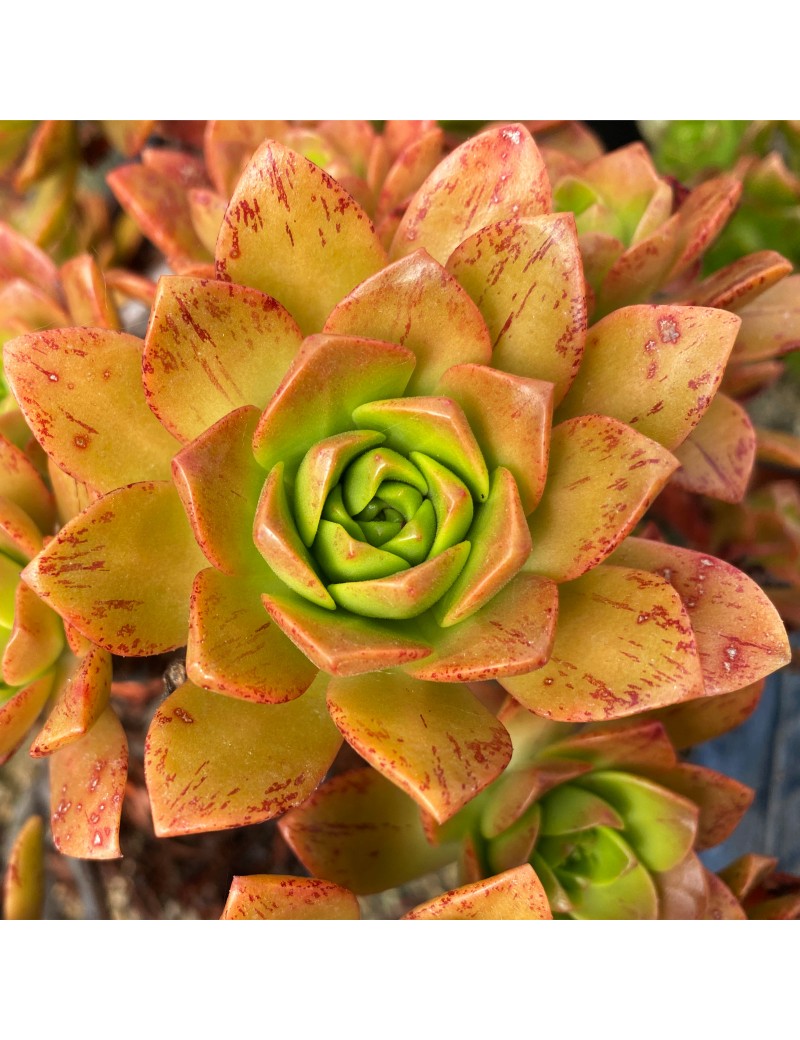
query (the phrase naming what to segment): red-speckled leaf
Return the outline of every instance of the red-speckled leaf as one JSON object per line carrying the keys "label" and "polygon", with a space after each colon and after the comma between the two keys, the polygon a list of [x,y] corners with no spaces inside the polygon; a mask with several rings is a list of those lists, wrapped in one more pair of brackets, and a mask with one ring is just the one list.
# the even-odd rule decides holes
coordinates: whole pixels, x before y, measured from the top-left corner
{"label": "red-speckled leaf", "polygon": [[401,885],[452,862],[458,855],[457,844],[431,845],[426,838],[416,803],[395,785],[372,769],[356,769],[333,777],[305,802],[282,817],[278,825],[284,840],[310,873],[330,879],[363,896]]}
{"label": "red-speckled leaf", "polygon": [[589,771],[593,767],[587,762],[552,759],[548,762],[538,763],[522,768],[508,769],[498,780],[492,789],[492,795],[481,816],[480,825],[483,838],[494,839],[519,822],[530,807],[550,790]]}
{"label": "red-speckled leaf", "polygon": [[755,432],[757,441],[756,454],[759,461],[765,463],[793,469],[800,469],[800,438],[788,433],[757,427]]}
{"label": "red-speckled leaf", "polygon": [[426,614],[418,623],[434,652],[413,663],[403,665],[404,671],[418,678],[438,682],[473,682],[526,673],[541,666],[549,657],[555,630],[558,605],[557,587],[552,581],[524,573],[516,576],[479,611],[466,620],[450,628],[442,629]]}
{"label": "red-speckled leaf", "polygon": [[[792,263],[775,251],[760,251],[741,257],[692,287],[682,302],[689,305],[719,308],[739,312],[753,301],[761,298],[768,289],[791,273]],[[733,354],[737,355],[740,348],[738,338]],[[756,307],[756,311],[761,311],[762,307]]]}
{"label": "red-speckled leaf", "polygon": [[320,331],[333,306],[358,284],[385,264],[385,254],[372,225],[360,206],[320,167],[275,141],[265,141],[252,157],[234,191],[217,242],[216,258],[218,277],[257,288],[275,297],[289,310],[305,334]]}
{"label": "red-speckled leaf", "polygon": [[258,823],[271,818],[304,801],[312,793],[330,767],[342,741],[325,708],[326,677],[320,676],[301,698],[286,704],[254,704],[202,690],[187,682],[161,704],[150,727],[145,746],[145,773],[157,836],[165,837],[224,829]]}
{"label": "red-speckled leaf", "polygon": [[64,527],[23,572],[24,580],[69,623],[98,645],[123,656],[149,656],[186,644],[189,598],[194,577],[207,563],[196,544],[175,488],[167,482],[137,483],[104,496]]}
{"label": "red-speckled leaf", "polygon": [[675,590],[663,579],[641,570],[603,566],[559,588],[559,615],[554,646],[548,663],[528,675],[500,679],[501,684],[529,710],[556,720],[579,722],[617,718],[702,695],[703,687],[700,665],[689,619]]}
{"label": "red-speckled leaf", "polygon": [[282,703],[299,697],[312,683],[318,670],[271,619],[264,607],[261,598],[266,582],[257,573],[249,577],[232,578],[208,568],[197,575],[192,592],[190,625],[187,649],[187,671],[190,679],[200,687],[247,700],[263,703]]}
{"label": "red-speckled leaf", "polygon": [[443,146],[443,133],[439,128],[433,128],[409,143],[397,156],[384,178],[376,206],[376,211],[378,219],[403,206],[412,194],[422,185],[441,157]]}
{"label": "red-speckled leaf", "polygon": [[[20,449],[4,436],[0,434],[0,496],[11,501],[28,515],[36,524],[41,531],[50,531],[54,518],[54,501],[39,473],[25,452]],[[4,373],[8,378],[8,369]]]}
{"label": "red-speckled leaf", "polygon": [[770,288],[740,310],[742,325],[733,350],[732,360],[749,363],[777,358],[800,347],[800,275],[793,275]]}
{"label": "red-speckled leaf", "polygon": [[178,272],[199,262],[208,262],[212,257],[194,231],[187,189],[206,185],[205,178],[199,173],[196,161],[184,153],[170,152],[168,156],[175,161],[160,165],[152,150],[143,154],[143,163],[119,166],[107,175],[107,182],[122,207],[134,220],[144,233],[166,257],[171,267]]}
{"label": "red-speckled leaf", "polygon": [[716,875],[707,870],[706,875],[706,881],[708,889],[708,898],[705,920],[746,920],[747,916],[741,905],[726,884]]}
{"label": "red-speckled leaf", "polygon": [[5,282],[13,278],[18,278],[39,288],[56,302],[63,302],[58,271],[52,260],[29,239],[6,223],[0,222],[0,282]]}
{"label": "red-speckled leaf", "polygon": [[120,322],[115,303],[107,287],[101,268],[92,256],[85,254],[73,258],[65,263],[60,270],[61,279],[69,310],[71,320],[64,324],[111,329],[119,329]]}
{"label": "red-speckled leaf", "polygon": [[348,742],[371,764],[409,794],[441,824],[451,817],[503,771],[511,757],[511,741],[504,727],[476,699],[464,685],[425,683],[399,673],[385,673],[381,675],[331,679],[328,688],[328,705],[333,719]]}
{"label": "red-speckled leaf", "polygon": [[667,277],[672,279],[685,270],[702,255],[729,219],[741,195],[742,185],[740,178],[733,173],[726,173],[705,182],[691,192],[675,216],[679,228],[678,249]]}
{"label": "red-speckled leaf", "polygon": [[591,415],[568,420],[552,430],[548,478],[542,499],[529,521],[533,550],[524,569],[560,582],[574,579],[604,560],[629,533],[677,466],[677,460],[659,444],[613,418],[602,415]]}
{"label": "red-speckled leaf", "polygon": [[544,487],[548,461],[553,401],[553,387],[551,383],[515,375],[482,365],[467,364],[453,366],[442,376],[434,392],[453,398],[461,407],[478,442],[490,471],[497,466],[505,466],[514,476],[525,513],[531,513],[538,503]]}
{"label": "red-speckled leaf", "polygon": [[549,745],[541,754],[547,762],[552,755],[556,761],[566,760],[588,763],[595,769],[622,768],[638,771],[646,767],[672,767],[678,759],[662,724],[648,717],[645,721],[638,717],[615,726],[605,722],[598,726],[585,728],[573,736]]}
{"label": "red-speckled leaf", "polygon": [[698,806],[700,812],[695,847],[698,851],[716,846],[727,839],[739,824],[744,814],[752,803],[756,791],[734,779],[701,766],[687,763],[682,763],[672,768],[649,767],[640,771],[643,775],[685,797]]}
{"label": "red-speckled leaf", "polygon": [[761,681],[727,693],[655,710],[648,713],[646,717],[661,721],[673,745],[679,749],[685,749],[720,735],[742,724],[756,710],[765,682]]}
{"label": "red-speckled leaf", "polygon": [[[10,698],[0,703],[0,765],[4,765],[22,742],[47,700],[53,685],[54,676],[51,672],[27,686],[13,693]],[[7,695],[7,690],[0,689],[3,695]]]}
{"label": "red-speckled leaf", "polygon": [[267,473],[278,462],[285,462],[288,472],[317,441],[354,428],[352,414],[355,408],[368,401],[399,397],[404,391],[415,365],[415,355],[402,346],[364,338],[315,335],[305,340],[296,358],[262,415],[253,440],[254,454]]}
{"label": "red-speckled leaf", "polygon": [[3,898],[2,902],[3,918],[8,921],[17,920],[40,920],[45,897],[43,860],[44,856],[43,833],[43,822],[40,816],[35,815],[29,817],[20,830],[11,849],[3,882]]}
{"label": "red-speckled leaf", "polygon": [[394,620],[388,623],[375,619],[355,616],[338,610],[333,612],[310,602],[287,590],[263,595],[262,600],[270,615],[292,641],[318,668],[332,675],[349,676],[391,668],[427,657],[432,649],[413,623]]}
{"label": "red-speckled leaf", "polygon": [[567,396],[557,413],[557,420],[598,412],[615,417],[669,448],[674,448],[683,441],[704,415],[719,385],[741,321],[734,314],[707,308],[642,305],[623,308],[606,317],[589,330],[583,364]]}
{"label": "red-speckled leaf", "polygon": [[561,401],[575,376],[583,355],[586,327],[585,289],[580,253],[573,214],[557,214],[526,221],[516,218],[484,227],[457,248],[447,262],[447,269],[464,287],[477,305],[488,326],[494,351],[492,364],[497,368],[520,376],[553,382],[555,403]]}
{"label": "red-speckled leaf", "polygon": [[658,895],[660,920],[706,920],[709,904],[709,886],[707,880],[707,873],[700,860],[694,852],[690,852],[678,865],[669,870],[652,874]]}
{"label": "red-speckled leaf", "polygon": [[252,436],[259,418],[258,408],[244,406],[222,418],[178,453],[172,461],[173,478],[197,542],[210,563],[226,574],[244,574],[260,569],[261,558],[252,541],[254,517],[265,474],[252,455]]}
{"label": "red-speckled leaf", "polygon": [[77,662],[72,673],[66,676],[54,706],[41,730],[36,737],[29,753],[34,757],[41,757],[50,755],[85,735],[102,715],[109,702],[112,677],[112,660],[108,652],[98,647],[91,647],[81,661]]}
{"label": "red-speckled leaf", "polygon": [[145,390],[150,407],[167,428],[182,441],[188,442],[239,406],[252,405],[262,409],[270,399],[300,347],[303,338],[293,319],[276,300],[255,290],[228,283],[184,277],[164,277],[159,284],[144,347],[143,374]]}
{"label": "red-speckled leaf", "polygon": [[478,309],[458,282],[422,248],[403,259],[387,267],[362,283],[333,309],[325,324],[324,332],[364,337],[398,343],[412,351],[418,360],[406,390],[407,395],[431,394],[438,379],[452,365],[471,362],[486,364],[491,362],[492,346],[488,330]]}
{"label": "red-speckled leaf", "polygon": [[487,130],[471,138],[445,158],[432,172],[411,200],[394,238],[390,253],[391,259],[397,259],[423,247],[443,265],[458,245],[478,230],[498,221],[511,218],[524,219],[549,212],[551,205],[550,185],[541,155],[528,131],[519,123]]}
{"label": "red-speckled leaf", "polygon": [[108,859],[120,857],[119,826],[128,768],[128,748],[125,733],[112,708],[108,706],[88,733],[78,740],[57,751],[50,757],[51,829],[56,849],[66,855],[87,859]]}
{"label": "red-speckled leaf", "polygon": [[529,864],[525,864],[488,879],[450,891],[417,907],[404,916],[404,920],[552,920],[552,913],[542,884]]}
{"label": "red-speckled leaf", "polygon": [[209,175],[217,191],[226,198],[230,197],[242,172],[258,146],[268,138],[281,138],[288,128],[287,122],[282,120],[208,120],[204,135],[204,156]]}
{"label": "red-speckled leaf", "polygon": [[685,441],[675,449],[675,456],[682,465],[672,476],[673,482],[688,491],[707,495],[725,502],[736,503],[741,501],[746,491],[755,458],[756,448],[756,434],[746,410],[724,394],[718,392],[704,416]]}
{"label": "red-speckled leaf", "polygon": [[783,623],[765,593],[748,577],[726,562],[704,554],[646,539],[631,538],[613,555],[612,562],[617,565],[640,568],[666,578],[679,594],[688,613],[696,640],[706,695],[724,693],[752,683],[787,663],[790,658],[790,649]]}
{"label": "red-speckled leaf", "polygon": [[233,877],[221,920],[360,920],[359,904],[353,893],[331,882],[318,879],[283,875],[252,875]]}
{"label": "red-speckled leaf", "polygon": [[167,478],[170,474],[170,461],[179,445],[148,409],[141,388],[141,341],[122,332],[75,328],[22,336],[5,346],[5,374],[32,430],[52,459],[70,475],[102,492],[136,481]]}
{"label": "red-speckled leaf", "polygon": [[14,621],[2,658],[2,680],[12,686],[21,686],[30,682],[54,664],[64,645],[64,629],[60,618],[24,582],[19,581],[14,594]]}

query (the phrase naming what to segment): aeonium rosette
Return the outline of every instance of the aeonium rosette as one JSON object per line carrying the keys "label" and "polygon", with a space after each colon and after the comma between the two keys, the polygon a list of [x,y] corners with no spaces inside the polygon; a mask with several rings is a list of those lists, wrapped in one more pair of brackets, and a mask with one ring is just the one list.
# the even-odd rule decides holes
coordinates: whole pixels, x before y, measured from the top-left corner
{"label": "aeonium rosette", "polygon": [[[27,567],[26,580],[76,628],[113,653],[142,656],[186,645],[189,681],[160,707],[149,735],[145,763],[157,828],[162,835],[233,826],[268,818],[303,800],[318,785],[344,738],[441,821],[447,819],[503,770],[512,751],[505,727],[472,694],[466,683],[498,678],[526,708],[573,722],[614,717],[748,683],[786,660],[785,634],[769,603],[753,584],[720,563],[710,613],[684,595],[693,563],[672,584],[661,562],[645,550],[605,566],[678,463],[670,452],[698,422],[717,389],[739,320],[720,309],[639,306],[612,313],[587,332],[583,276],[573,218],[553,214],[542,158],[523,126],[491,129],[461,146],[437,167],[411,200],[387,255],[362,209],[327,173],[279,143],[267,140],[253,156],[229,203],[216,248],[217,280],[170,276],[161,281],[144,346],[131,336],[99,330],[63,330],[18,338],[5,350],[9,381],[44,450],[98,497]],[[759,634],[728,676],[712,629],[716,623],[740,641]]]}

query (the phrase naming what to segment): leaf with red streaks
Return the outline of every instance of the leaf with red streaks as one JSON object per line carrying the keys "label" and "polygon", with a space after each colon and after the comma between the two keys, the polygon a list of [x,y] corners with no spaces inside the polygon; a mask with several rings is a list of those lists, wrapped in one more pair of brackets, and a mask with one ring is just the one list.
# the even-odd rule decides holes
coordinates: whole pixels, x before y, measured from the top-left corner
{"label": "leaf with red streaks", "polygon": [[254,704],[202,690],[187,682],[161,704],[149,729],[145,747],[145,774],[157,836],[165,837],[224,829],[258,823],[271,818],[304,801],[320,783],[339,749],[342,738],[329,718],[325,705],[326,676],[320,676],[301,698],[286,704]]}
{"label": "leaf with red streaks", "polygon": [[[692,288],[682,302],[690,305],[732,310],[742,314],[742,309],[759,300],[768,289],[791,273],[792,267],[791,262],[777,252],[766,250],[746,255],[711,275]],[[745,331],[745,318],[733,354],[734,358],[740,349],[739,342]],[[762,305],[755,308],[757,313],[763,312]]]}
{"label": "leaf with red streaks", "polygon": [[488,879],[452,890],[417,907],[404,916],[404,920],[552,920],[552,914],[544,889],[531,866],[524,864]]}
{"label": "leaf with red streaks", "polygon": [[259,417],[258,408],[245,406],[226,415],[179,452],[173,460],[172,467],[174,481],[198,544],[209,561],[226,574],[246,574],[262,568],[261,557],[253,543],[253,522],[265,474],[253,457],[251,442]]}
{"label": "leaf with red streaks", "polygon": [[664,579],[640,570],[604,565],[559,588],[559,615],[554,646],[548,663],[536,671],[519,677],[500,678],[501,685],[530,710],[555,720],[578,722],[620,718],[652,708],[703,695],[703,683],[697,650],[689,619],[677,593]]}
{"label": "leaf with red streaks", "polygon": [[708,410],[686,440],[675,449],[675,456],[682,465],[672,476],[673,483],[689,491],[707,495],[725,502],[736,503],[742,500],[746,492],[756,453],[756,433],[745,409],[723,393],[717,393]]}
{"label": "leaf with red streaks", "polygon": [[186,153],[148,150],[143,153],[143,162],[117,167],[107,175],[107,183],[122,207],[134,220],[144,233],[166,257],[171,267],[178,272],[195,264],[209,261],[211,257],[194,230],[188,196],[188,188],[206,186],[201,165]]}
{"label": "leaf with red streaks", "polygon": [[583,363],[569,393],[556,414],[557,420],[595,413],[613,416],[670,449],[681,443],[706,412],[719,385],[740,324],[736,315],[714,309],[671,306],[641,305],[619,309],[589,329]]}
{"label": "leaf with red streaks", "polygon": [[353,893],[331,882],[318,879],[283,875],[252,875],[233,877],[221,920],[357,920],[361,917],[358,902]]}
{"label": "leaf with red streaks", "polygon": [[5,374],[32,430],[52,459],[70,475],[102,492],[139,480],[160,479],[170,476],[170,461],[179,445],[148,409],[141,388],[141,341],[124,333],[95,329],[62,329],[20,337],[5,345]]}
{"label": "leaf with red streaks", "polygon": [[328,688],[328,703],[332,718],[350,744],[370,763],[409,794],[440,823],[448,819],[501,773],[511,758],[511,741],[505,729],[474,697],[466,686],[424,682],[396,673],[331,679]]}
{"label": "leaf with red streaks", "polygon": [[367,895],[404,884],[454,861],[458,854],[458,844],[431,845],[426,838],[416,803],[395,785],[372,769],[356,769],[337,775],[327,782],[305,802],[282,817],[278,825],[284,839],[309,872],[334,881],[361,895]]}
{"label": "leaf with red streaks", "polygon": [[87,859],[108,859],[120,857],[119,828],[128,767],[128,748],[125,733],[112,708],[108,706],[86,735],[55,752],[50,759],[51,813],[51,828],[56,849],[66,855]]}
{"label": "leaf with red streaks", "polygon": [[417,362],[405,391],[406,395],[431,394],[439,377],[452,365],[471,362],[490,364],[492,347],[488,331],[481,315],[469,296],[454,278],[424,250],[420,249],[380,271],[359,285],[333,309],[324,326],[325,333],[364,337],[397,343],[414,352]]}
{"label": "leaf with red streaks", "polygon": [[194,576],[207,564],[192,535],[174,485],[165,482],[137,483],[104,496],[64,527],[23,572],[23,578],[63,618],[98,645],[123,656],[147,656],[184,646],[187,637],[189,599]]}
{"label": "leaf with red streaks", "polygon": [[160,279],[144,347],[143,380],[149,405],[166,427],[181,441],[188,442],[236,408],[250,404],[263,410],[301,346],[302,336],[293,319],[276,300],[253,289],[222,282],[184,277],[165,277]]}
{"label": "leaf with red streaks", "polygon": [[187,671],[190,679],[202,688],[261,703],[282,703],[299,697],[312,683],[318,670],[271,619],[262,604],[261,595],[266,583],[257,572],[248,577],[231,578],[210,568],[198,573],[192,592],[190,625],[187,649]]}
{"label": "leaf with red streaks", "polygon": [[0,697],[7,697],[0,704],[0,765],[4,765],[17,749],[44,706],[53,686],[54,675],[51,671],[27,686],[8,695],[7,688],[0,687]]}
{"label": "leaf with red streaks", "polygon": [[630,538],[620,547],[611,559],[614,564],[646,570],[666,578],[679,594],[687,611],[696,640],[706,695],[728,692],[752,683],[786,664],[790,658],[790,649],[783,623],[765,593],[747,576],[726,562],[704,554],[646,539]]}
{"label": "leaf with red streaks", "polygon": [[602,415],[588,415],[563,422],[552,430],[548,478],[542,499],[529,521],[533,549],[524,569],[560,582],[574,579],[604,560],[630,532],[679,463],[659,444],[613,418]]}
{"label": "leaf with red streaks", "polygon": [[109,703],[112,675],[112,660],[108,652],[98,647],[91,647],[81,661],[77,663],[72,674],[66,677],[54,706],[31,748],[30,753],[34,758],[49,755],[84,736],[98,720]]}
{"label": "leaf with red streaks", "polygon": [[390,252],[391,259],[398,259],[423,246],[442,265],[458,245],[481,228],[507,218],[527,219],[549,212],[551,208],[551,191],[543,160],[530,134],[521,124],[517,123],[488,130],[471,138],[452,152],[433,171],[412,198],[395,235]]}
{"label": "leaf with red streaks", "polygon": [[586,332],[585,284],[573,214],[553,214],[525,220],[518,216],[483,228],[461,243],[447,261],[447,269],[466,289],[482,314],[489,329],[494,352],[493,363],[497,368],[520,376],[553,382],[555,403],[560,402],[575,377],[583,355]]}
{"label": "leaf with red streaks", "polygon": [[4,878],[2,907],[4,920],[37,920],[41,918],[45,895],[43,861],[44,857],[43,834],[43,822],[41,816],[33,815],[27,819],[17,835],[10,853]]}
{"label": "leaf with red streaks", "polygon": [[265,141],[253,155],[236,187],[228,207],[217,242],[216,257],[218,277],[265,291],[281,302],[306,334],[320,331],[333,306],[363,280],[376,272],[385,264],[385,253],[368,218],[353,198],[319,167],[276,141]]}

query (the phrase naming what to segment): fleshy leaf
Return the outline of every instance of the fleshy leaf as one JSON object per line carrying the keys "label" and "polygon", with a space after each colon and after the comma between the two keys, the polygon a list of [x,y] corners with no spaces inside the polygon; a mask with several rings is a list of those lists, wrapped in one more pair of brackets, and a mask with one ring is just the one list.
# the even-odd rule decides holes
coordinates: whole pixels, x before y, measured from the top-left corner
{"label": "fleshy leaf", "polygon": [[251,441],[259,416],[258,409],[246,405],[225,416],[177,454],[172,463],[173,478],[198,544],[209,561],[225,574],[245,574],[259,567],[261,560],[252,538],[254,518],[265,475],[253,458]]}
{"label": "fleshy leaf", "polygon": [[12,694],[10,698],[0,703],[0,765],[4,764],[18,748],[46,702],[52,688],[54,676],[51,672]]}
{"label": "fleshy leaf", "polygon": [[184,277],[163,277],[159,282],[144,347],[143,378],[148,402],[154,413],[179,440],[189,442],[234,409],[248,404],[263,410],[301,346],[302,336],[293,319],[276,300],[258,291],[229,283]]}
{"label": "fleshy leaf", "polygon": [[489,364],[491,359],[492,346],[487,328],[480,313],[466,292],[452,276],[422,249],[382,270],[361,284],[334,308],[325,323],[324,332],[395,342],[413,351],[418,361],[406,391],[408,395],[431,394],[438,379],[450,366],[470,362]]}
{"label": "fleshy leaf", "polygon": [[465,288],[482,313],[490,332],[493,349],[493,364],[497,369],[520,376],[553,383],[555,404],[562,400],[577,372],[583,355],[586,332],[585,286],[573,214],[557,214],[524,221],[515,218],[483,228],[458,247],[448,261],[447,269]]}
{"label": "fleshy leaf", "polygon": [[31,681],[55,663],[64,645],[64,631],[60,618],[21,580],[16,587],[14,598],[14,620],[10,636],[3,652],[2,663],[3,680],[11,686],[21,686]]}
{"label": "fleshy leaf", "polygon": [[[761,301],[763,294],[775,284],[791,273],[792,263],[771,249],[748,254],[714,273],[692,288],[684,302],[696,306],[711,307],[739,312],[756,300]],[[734,347],[734,356],[738,355],[740,348],[738,344]],[[763,313],[764,308],[762,304],[753,309]]]}
{"label": "fleshy leaf", "polygon": [[120,329],[120,320],[113,298],[106,285],[101,268],[92,256],[85,254],[72,258],[63,265],[60,273],[71,319],[67,324],[79,326],[113,329]]}
{"label": "fleshy leaf", "polygon": [[204,134],[204,155],[209,175],[218,192],[228,198],[233,192],[240,175],[258,146],[267,138],[281,138],[289,125],[283,120],[208,120]]}
{"label": "fleshy leaf", "polygon": [[576,578],[606,558],[629,533],[678,464],[675,458],[658,444],[615,419],[600,415],[590,415],[563,422],[552,431],[549,474],[541,502],[529,520],[533,551],[524,568],[561,582]]}
{"label": "fleshy leaf", "polygon": [[66,855],[87,859],[112,859],[120,856],[119,839],[120,818],[128,768],[128,746],[124,731],[112,708],[107,708],[85,736],[54,752],[50,758],[51,810],[51,828],[56,849]]}
{"label": "fleshy leaf", "polygon": [[287,471],[318,441],[353,429],[352,412],[363,402],[402,394],[413,370],[416,359],[412,353],[399,345],[364,339],[321,335],[307,338],[262,416],[253,439],[254,454],[267,472],[280,460],[287,464]]}
{"label": "fleshy leaf", "polygon": [[646,570],[664,577],[672,584],[684,603],[697,643],[697,650],[702,668],[705,693],[709,695],[731,691],[752,683],[787,663],[790,658],[790,649],[783,623],[765,593],[748,577],[728,563],[702,553],[645,539],[631,538],[611,557],[614,564]]}
{"label": "fleshy leaf", "polygon": [[368,218],[352,197],[319,167],[276,141],[265,141],[251,158],[234,191],[223,222],[216,248],[217,277],[257,288],[275,297],[288,309],[306,335],[320,331],[333,306],[362,281],[380,269],[385,261],[384,251]]}
{"label": "fleshy leaf", "polygon": [[93,646],[76,666],[72,674],[66,677],[55,704],[44,726],[37,736],[30,750],[31,756],[38,757],[49,755],[86,734],[100,717],[109,703],[112,677],[112,661],[108,652]]}
{"label": "fleshy leaf", "polygon": [[353,893],[331,882],[317,879],[284,875],[252,875],[233,877],[221,920],[360,920],[359,904]]}
{"label": "fleshy leaf", "polygon": [[568,892],[570,903],[569,915],[579,920],[654,920],[658,918],[658,894],[651,874],[640,863],[609,884],[601,885],[588,885],[584,888],[570,886]]}
{"label": "fleshy leaf", "polygon": [[50,257],[40,249],[27,237],[7,224],[0,222],[0,254],[3,273],[8,272],[14,276],[39,287],[54,300],[61,302],[61,289],[58,271]]}
{"label": "fleshy leaf", "polygon": [[456,858],[457,846],[453,844],[431,845],[426,838],[416,803],[395,785],[372,769],[356,769],[333,777],[304,803],[283,816],[278,825],[284,839],[298,858],[312,874],[328,878],[359,894],[366,895],[397,886],[442,867]]}
{"label": "fleshy leaf", "polygon": [[725,502],[738,503],[744,498],[755,458],[756,435],[748,415],[744,408],[722,393],[717,393],[705,415],[683,443],[675,449],[675,455],[682,467],[673,474],[672,481],[686,490],[707,495]]}
{"label": "fleshy leaf", "polygon": [[530,710],[553,719],[575,722],[618,718],[702,695],[703,688],[700,663],[689,619],[675,590],[664,580],[641,570],[603,566],[559,588],[559,615],[555,641],[549,661],[534,673],[499,680],[512,696]]}
{"label": "fleshy leaf", "polygon": [[654,710],[646,715],[661,722],[674,746],[679,749],[685,749],[723,734],[740,725],[752,714],[759,702],[765,681],[761,680],[753,684],[730,692]]}
{"label": "fleshy leaf", "polygon": [[546,765],[567,760],[571,762],[588,763],[594,768],[628,769],[634,772],[651,767],[670,767],[676,764],[677,758],[675,751],[660,721],[638,715],[633,719],[627,719],[617,725],[604,722],[597,726],[583,728],[578,733],[551,744],[540,752]]}
{"label": "fleshy leaf", "polygon": [[304,801],[323,779],[342,741],[325,708],[326,677],[320,676],[301,698],[286,704],[254,704],[204,691],[187,682],[160,705],[149,730],[145,746],[145,773],[157,835],[163,837],[225,829],[263,822]]}
{"label": "fleshy leaf", "polygon": [[[20,337],[5,345],[5,373],[28,423],[51,458],[70,475],[102,492],[137,481],[168,478],[171,458],[179,445],[161,425],[147,406],[141,390],[141,341],[124,333],[95,329],[61,329]],[[107,407],[113,396],[114,408]]]}
{"label": "fleshy leaf", "polygon": [[531,866],[525,864],[488,879],[450,891],[417,907],[405,915],[405,920],[552,920],[552,913],[543,887]]}
{"label": "fleshy leaf", "polygon": [[298,698],[310,686],[318,670],[294,645],[270,618],[261,601],[264,583],[258,576],[231,578],[210,568],[197,574],[192,593],[190,625],[187,649],[187,672],[192,682],[205,689],[260,703],[280,703]]}
{"label": "fleshy leaf", "polygon": [[690,852],[681,863],[667,871],[656,873],[652,876],[658,892],[659,904],[659,920],[705,920],[709,902],[709,889],[706,870],[696,853]]}
{"label": "fleshy leaf", "polygon": [[409,794],[441,824],[448,819],[502,772],[511,757],[511,741],[504,727],[479,703],[464,685],[424,683],[400,673],[385,673],[381,675],[331,679],[328,689],[328,703],[332,717],[347,741],[376,768]]}
{"label": "fleshy leaf", "polygon": [[287,588],[286,592],[265,594],[262,599],[269,614],[298,648],[319,668],[333,675],[355,675],[393,667],[428,656],[432,649],[420,636],[415,627],[404,627],[402,622],[383,623],[375,619],[354,616],[338,611],[333,613],[292,594]]}
{"label": "fleshy leaf", "polygon": [[398,259],[423,246],[442,265],[458,245],[478,230],[499,220],[515,217],[523,219],[546,213],[551,209],[550,185],[541,155],[528,131],[519,123],[488,130],[475,136],[457,148],[436,167],[411,200],[395,235],[390,252],[391,259]]}
{"label": "fleshy leaf", "polygon": [[434,652],[419,661],[403,665],[404,670],[415,677],[436,682],[473,682],[526,673],[540,667],[549,657],[555,630],[558,605],[557,588],[553,582],[531,574],[520,573],[481,609],[466,620],[448,629],[443,629],[427,618],[420,619]]}
{"label": "fleshy leaf", "polygon": [[529,515],[539,502],[545,483],[549,450],[552,412],[553,387],[551,383],[526,378],[481,365],[470,364],[453,366],[442,376],[437,388],[438,392],[455,400],[463,410],[474,433],[490,471],[497,466],[504,466],[512,473],[517,484],[525,513]]}
{"label": "fleshy leaf", "polygon": [[708,890],[708,901],[705,919],[718,920],[746,920],[747,916],[741,905],[726,884],[714,874],[707,872],[706,879]]}
{"label": "fleshy leaf", "polygon": [[740,319],[730,313],[708,308],[642,305],[618,309],[589,329],[583,363],[567,397],[558,409],[557,420],[600,412],[634,426],[641,433],[670,449],[681,443],[704,415],[718,387],[740,325]]}
{"label": "fleshy leaf", "polygon": [[137,483],[104,496],[64,527],[23,572],[23,579],[63,618],[98,645],[123,656],[149,656],[186,644],[189,599],[194,576],[206,563],[195,542],[175,488],[167,482]]}
{"label": "fleshy leaf", "polygon": [[774,359],[798,348],[798,320],[800,316],[800,275],[796,274],[779,282],[742,308],[740,315],[743,322],[732,353],[732,361],[749,363]]}
{"label": "fleshy leaf", "polygon": [[44,857],[43,836],[43,822],[41,816],[33,815],[26,820],[15,840],[9,856],[3,886],[3,918],[8,921],[17,920],[38,920],[41,916],[45,897],[43,861]]}
{"label": "fleshy leaf", "polygon": [[51,529],[54,516],[54,501],[39,473],[27,455],[7,438],[0,434],[0,496],[9,500],[27,514],[36,524],[40,531],[46,532]]}

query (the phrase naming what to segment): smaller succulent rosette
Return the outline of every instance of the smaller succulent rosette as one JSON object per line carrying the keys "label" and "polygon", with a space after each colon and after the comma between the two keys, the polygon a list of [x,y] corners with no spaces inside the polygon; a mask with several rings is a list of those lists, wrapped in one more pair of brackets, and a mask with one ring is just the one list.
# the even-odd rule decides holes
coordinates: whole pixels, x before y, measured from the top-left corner
{"label": "smaller succulent rosette", "polygon": [[[731,778],[679,760],[670,733],[679,746],[705,739],[739,722],[757,704],[759,688],[751,688],[718,698],[715,712],[701,702],[676,706],[640,719],[578,728],[541,720],[509,702],[500,715],[514,739],[514,759],[503,775],[442,827],[418,813],[401,792],[391,792],[382,777],[364,768],[331,778],[306,804],[289,812],[279,823],[281,832],[301,861],[313,873],[364,894],[405,883],[458,857],[464,882],[474,884],[528,863],[541,883],[554,916],[597,919],[705,918],[716,903],[716,889],[696,853],[726,839],[748,807],[754,792]],[[381,841],[394,830],[396,840]]]}

